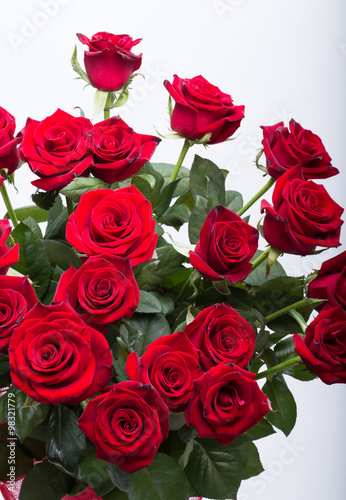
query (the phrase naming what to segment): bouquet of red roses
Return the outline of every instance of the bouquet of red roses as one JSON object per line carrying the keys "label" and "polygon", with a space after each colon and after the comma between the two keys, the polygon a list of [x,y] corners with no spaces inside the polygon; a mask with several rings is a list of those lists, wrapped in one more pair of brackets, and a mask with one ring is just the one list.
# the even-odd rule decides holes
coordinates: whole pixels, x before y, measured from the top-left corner
{"label": "bouquet of red roses", "polygon": [[[100,32],[90,39],[78,33],[79,40],[88,47],[84,54],[85,72],[73,53],[72,64],[80,79],[96,88],[95,109],[104,111],[104,120],[95,124],[83,115],[76,117],[60,109],[40,122],[29,117],[23,130],[15,135],[15,118],[0,107],[0,147],[1,193],[8,212],[0,222],[0,403],[2,483],[22,500],[58,499],[83,494],[108,500],[140,499],[183,500],[195,495],[221,499],[235,498],[241,481],[263,472],[255,442],[281,429],[288,436],[296,421],[296,404],[283,375],[306,381],[319,377],[325,384],[346,383],[346,274],[345,251],[324,263],[319,271],[300,277],[287,276],[277,259],[284,253],[306,256],[339,245],[342,210],[319,181],[338,174],[319,136],[294,121],[263,127],[263,148],[256,158],[256,165],[270,177],[265,186],[244,206],[241,193],[225,188],[227,172],[197,154],[189,169],[182,166],[188,149],[225,142],[236,133],[244,116],[244,107],[201,76],[163,82],[168,92],[172,135],[185,139],[177,164],[151,162],[161,138],[138,133],[113,112],[127,101],[132,80],[141,65],[141,56],[132,52],[139,41],[127,36]],[[24,162],[37,176],[32,206],[13,209],[6,189]],[[261,200],[262,218],[255,228],[244,213],[274,185],[271,201]],[[190,244],[176,242],[169,228],[179,231],[186,224]],[[260,234],[266,241],[264,251],[258,248]],[[259,164],[264,153],[266,165]]]}

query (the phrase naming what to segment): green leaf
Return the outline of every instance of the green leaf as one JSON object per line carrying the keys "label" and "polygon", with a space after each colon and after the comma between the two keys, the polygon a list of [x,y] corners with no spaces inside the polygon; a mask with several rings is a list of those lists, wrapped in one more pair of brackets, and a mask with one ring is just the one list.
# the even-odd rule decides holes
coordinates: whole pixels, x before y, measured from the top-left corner
{"label": "green leaf", "polygon": [[49,209],[48,214],[48,221],[45,236],[46,239],[52,239],[55,237],[63,239],[65,236],[65,231],[66,225],[68,218],[68,213],[67,209],[64,209],[60,196],[55,199],[53,206]]}
{"label": "green leaf", "polygon": [[190,210],[186,205],[180,204],[175,204],[166,211],[162,218],[162,223],[166,225],[175,227],[177,228],[181,226],[185,223],[189,221],[190,214]]}
{"label": "green leaf", "polygon": [[[179,172],[178,178],[181,179],[179,184],[175,192],[174,196],[176,197],[180,196],[189,190],[189,180],[190,170],[185,167],[181,166]],[[159,172],[163,176],[164,180],[163,188],[169,184],[175,165],[166,163],[152,163],[153,168]]]}
{"label": "green leaf", "polygon": [[114,489],[114,485],[109,476],[107,469],[108,464],[106,461],[96,458],[95,453],[88,456],[79,462],[77,477],[77,479],[83,482],[90,484],[94,490],[97,496],[102,496],[108,493]]}
{"label": "green leaf", "polygon": [[171,202],[178,184],[179,184],[180,180],[181,179],[177,179],[165,186],[161,192],[160,197],[160,201],[154,206],[153,207],[153,211],[156,215],[161,216],[167,211]]}
{"label": "green leaf", "polygon": [[[23,221],[28,218],[30,217],[38,223],[41,222],[45,222],[47,219],[47,211],[37,206],[26,206],[24,207],[18,208],[14,210],[15,213],[18,220],[19,221]],[[9,217],[8,212],[4,215],[4,219],[9,219]]]}
{"label": "green leaf", "polygon": [[100,189],[109,189],[111,185],[103,181],[92,177],[76,177],[75,179],[60,191],[60,193],[76,202],[79,202],[81,195],[90,191]]}
{"label": "green leaf", "polygon": [[8,417],[8,412],[15,411],[15,432],[20,441],[22,441],[41,423],[45,420],[48,414],[50,407],[49,405],[39,404],[36,406],[24,406],[27,399],[27,395],[15,386],[11,386],[6,393],[15,395],[9,399],[14,400],[15,409],[6,404],[9,396],[3,396],[0,400],[4,399],[4,405],[6,403],[4,410],[4,416],[7,421]]}
{"label": "green leaf", "polygon": [[135,341],[132,346],[137,353],[139,357],[144,353],[147,346],[152,342],[158,338],[162,337],[171,333],[170,327],[168,322],[163,314],[151,314],[153,315],[143,316],[139,315],[128,319],[127,322],[138,331],[138,337]]}
{"label": "green leaf", "polygon": [[171,296],[167,295],[163,295],[162,296],[160,292],[151,292],[151,293],[160,303],[162,310],[162,311],[165,316],[172,314],[175,308],[175,304],[173,299]]}
{"label": "green leaf", "polygon": [[128,500],[129,497],[128,497],[127,493],[124,492],[118,489],[114,489],[102,497],[103,500]]}
{"label": "green leaf", "polygon": [[250,441],[243,445],[243,447],[246,451],[246,458],[247,458],[245,467],[243,473],[242,478],[243,480],[248,479],[257,475],[264,471],[259,455],[257,447]]}
{"label": "green leaf", "polygon": [[107,466],[107,471],[113,484],[122,491],[124,492],[128,492],[131,486],[130,476],[126,472],[112,464],[109,463]]}
{"label": "green leaf", "polygon": [[138,306],[136,310],[136,313],[142,313],[149,314],[162,313],[162,307],[159,300],[150,293],[143,290],[140,290],[140,295],[139,302]]}
{"label": "green leaf", "polygon": [[43,239],[42,242],[47,253],[51,264],[55,269],[56,265],[65,271],[73,265],[77,269],[82,265],[82,261],[71,247],[59,241],[46,239]]}
{"label": "green leaf", "polygon": [[[289,337],[280,341],[275,345],[274,350],[276,354],[278,362],[279,363],[286,361],[287,359],[296,355],[293,338]],[[299,380],[304,381],[309,381],[314,379],[318,376],[309,370],[303,363],[300,363],[290,368],[285,371],[285,375],[289,375]]]}
{"label": "green leaf", "polygon": [[33,232],[28,226],[21,222],[12,232],[11,235],[15,242],[19,243],[19,262],[12,266],[15,270],[25,275],[29,275],[30,279],[35,283],[38,288],[37,291],[39,297],[42,298],[47,290],[49,285],[51,274],[50,264],[47,252],[42,242]]}
{"label": "green leaf", "polygon": [[225,194],[225,206],[230,210],[236,213],[237,212],[242,208],[243,204],[243,198],[241,194],[242,193],[236,192],[238,191],[227,190]]}
{"label": "green leaf", "polygon": [[151,465],[150,466],[131,474],[131,487],[128,493],[129,500],[189,500],[189,489],[187,480],[181,468],[172,457],[162,453],[157,453]]}
{"label": "green leaf", "polygon": [[48,427],[48,433],[46,442],[47,450],[47,458],[52,463],[69,474],[74,474],[77,472],[78,462],[86,448],[86,438],[84,434],[77,425],[77,416],[71,409],[64,405],[58,405],[53,407],[49,420]]}
{"label": "green leaf", "polygon": [[58,191],[54,190],[53,191],[43,192],[44,191],[39,191],[33,194],[31,197],[34,203],[40,208],[46,211],[50,210],[49,209],[53,204],[55,199],[58,194]]}
{"label": "green leaf", "polygon": [[269,399],[272,407],[274,411],[267,413],[266,417],[274,426],[283,431],[286,436],[288,436],[292,430],[296,422],[297,410],[295,401],[282,376],[277,376],[274,378],[266,382],[262,389]]}
{"label": "green leaf", "polygon": [[[274,278],[281,276],[287,276],[285,271],[279,262],[276,262],[271,268],[269,277],[266,277],[266,261],[264,261],[253,271],[251,272],[245,280],[246,283],[252,286],[260,286],[268,280],[268,281]],[[252,261],[264,252],[257,250],[252,260]]]}
{"label": "green leaf", "polygon": [[132,177],[132,183],[150,202],[151,194],[152,192],[155,187],[156,183],[156,180],[154,176],[150,174],[143,173],[141,174],[137,174]]}
{"label": "green leaf", "polygon": [[209,201],[208,208],[209,210],[217,205],[225,205],[225,180],[222,172],[214,163],[207,159],[203,159],[196,154],[190,172],[190,191],[195,201],[197,202],[197,196],[201,196]]}
{"label": "green leaf", "polygon": [[40,239],[42,238],[42,233],[41,229],[39,225],[32,217],[28,217],[28,218],[23,221],[23,222],[26,226],[30,228],[37,238]]}
{"label": "green leaf", "polygon": [[206,198],[196,195],[196,201],[194,209],[192,210],[188,225],[188,231],[190,242],[195,245],[199,239],[200,231],[207,217],[208,213],[207,206],[207,202]]}
{"label": "green leaf", "polygon": [[89,84],[91,84],[87,74],[85,71],[83,71],[78,61],[77,56],[77,48],[75,45],[75,48],[71,58],[71,62],[73,70],[79,75],[79,79],[80,78]]}
{"label": "green leaf", "polygon": [[237,492],[240,485],[243,469],[242,455],[239,449],[234,449],[229,445],[223,446],[214,439],[199,439],[194,442],[194,447],[192,451],[187,465],[184,470],[187,477],[192,486],[198,495],[210,498],[225,499],[236,498]]}
{"label": "green leaf", "polygon": [[175,292],[179,291],[181,288],[189,278],[191,274],[191,268],[183,268],[177,269],[165,276],[162,282],[162,286]]}
{"label": "green leaf", "polygon": [[[164,179],[162,175],[158,171],[154,169],[150,162],[146,162],[136,175],[135,174],[134,178],[138,178],[139,176],[146,175],[151,175],[155,180],[155,185],[152,189],[150,183],[146,181],[146,188],[145,186],[146,191],[145,196],[151,203],[153,208],[160,202],[161,196],[161,189],[164,183]],[[151,189],[148,191],[148,187]]]}
{"label": "green leaf", "polygon": [[34,466],[34,467],[24,479],[21,488],[19,496],[19,500],[41,500],[47,498],[50,500],[59,500],[66,495],[74,484],[74,479],[66,474],[59,470],[47,461],[45,461]]}

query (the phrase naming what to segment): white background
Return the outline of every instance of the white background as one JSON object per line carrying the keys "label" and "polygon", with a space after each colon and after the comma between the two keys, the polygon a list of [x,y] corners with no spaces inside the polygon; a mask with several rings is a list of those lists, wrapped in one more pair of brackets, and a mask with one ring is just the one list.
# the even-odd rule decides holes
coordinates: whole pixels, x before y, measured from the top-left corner
{"label": "white background", "polygon": [[[345,205],[345,145],[346,115],[345,111],[346,57],[345,6],[343,0],[170,0],[100,1],[82,0],[19,0],[6,3],[2,10],[0,22],[1,77],[0,82],[0,105],[16,116],[18,131],[24,126],[26,118],[43,119],[59,108],[74,114],[74,106],[81,106],[90,118],[92,111],[93,89],[89,87],[83,91],[83,82],[75,79],[69,60],[76,42],[81,64],[83,50],[74,33],[80,32],[90,37],[98,31],[108,31],[116,34],[125,33],[144,40],[133,51],[143,53],[142,72],[147,76],[145,81],[138,77],[129,102],[119,114],[139,133],[156,134],[153,125],[162,133],[168,133],[167,93],[162,84],[165,78],[172,80],[174,73],[186,79],[200,74],[232,96],[236,105],[245,104],[245,117],[235,141],[213,146],[206,150],[201,146],[195,146],[183,164],[189,166],[195,153],[208,157],[221,167],[230,170],[228,187],[242,192],[246,202],[264,183],[261,173],[255,169],[253,161],[261,140],[260,125],[268,125],[283,120],[287,123],[291,117],[321,137],[340,174],[323,182],[338,204]],[[238,500],[343,500],[346,496],[344,473],[346,464],[345,439],[345,388],[341,385],[327,386],[319,381],[307,383],[288,380],[298,405],[298,418],[296,427],[287,439],[280,433],[258,442],[265,472],[257,478],[244,482],[239,493]],[[295,275],[305,274],[312,268],[319,268],[323,260],[342,251],[338,248],[316,257],[287,257],[284,261],[287,271]],[[25,165],[17,174],[18,194],[11,190],[14,207],[30,204],[30,196],[34,189],[29,182],[35,177]],[[181,141],[165,140],[157,149],[152,161],[175,162],[182,145]],[[255,225],[260,216],[257,203],[252,210],[251,224]],[[2,217],[5,211],[1,201],[0,212]],[[345,245],[345,228],[341,238]]]}

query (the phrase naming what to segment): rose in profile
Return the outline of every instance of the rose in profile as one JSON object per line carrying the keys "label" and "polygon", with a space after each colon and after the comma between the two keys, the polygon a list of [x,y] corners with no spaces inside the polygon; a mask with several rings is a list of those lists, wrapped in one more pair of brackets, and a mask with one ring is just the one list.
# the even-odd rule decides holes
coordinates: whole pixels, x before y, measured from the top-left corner
{"label": "rose in profile", "polygon": [[305,129],[298,123],[292,119],[289,123],[289,128],[285,127],[283,122],[270,126],[262,126],[263,134],[263,139],[262,143],[267,163],[267,170],[270,176],[277,179],[288,170],[298,166],[302,166],[302,173],[305,179],[323,179],[335,175],[339,172],[331,163],[331,159],[324,146],[320,138],[309,130]]}
{"label": "rose in profile", "polygon": [[66,237],[69,243],[79,251],[91,256],[106,253],[129,259],[132,267],[151,259],[158,237],[154,234],[155,222],[152,218],[152,209],[150,203],[134,185],[114,191],[110,189],[100,189],[83,194],[77,207],[68,220],[66,228]]}
{"label": "rose in profile", "polygon": [[203,367],[206,371],[220,363],[225,361],[234,363],[238,366],[243,367],[247,365],[254,351],[255,337],[255,331],[247,321],[229,305],[225,303],[219,303],[206,308],[199,312],[195,319],[185,327],[184,332],[197,350]]}
{"label": "rose in profile", "polygon": [[9,344],[13,331],[22,321],[27,311],[29,311],[38,301],[32,286],[26,277],[8,276],[0,275],[0,354],[7,354]]}
{"label": "rose in profile", "polygon": [[91,148],[93,152],[93,163],[91,167],[91,172],[95,177],[110,183],[126,179],[138,172],[145,162],[149,161],[161,139],[154,136],[138,134],[131,128],[119,117],[112,117],[95,125],[91,133]]}
{"label": "rose in profile", "polygon": [[344,209],[338,205],[329,195],[323,185],[317,184],[311,180],[305,180],[300,166],[287,171],[276,182],[272,198],[272,207],[266,200],[262,201],[261,210],[266,213],[263,223],[264,236],[268,243],[280,252],[301,255],[309,255],[317,246],[326,247],[336,247],[340,245],[340,229],[343,222],[340,218]]}
{"label": "rose in profile", "polygon": [[326,384],[342,383],[346,383],[346,311],[339,305],[332,307],[327,304],[314,320],[307,326],[304,339],[298,334],[293,335],[296,352],[300,355],[305,365],[311,370]]}
{"label": "rose in profile", "polygon": [[84,63],[87,74],[92,85],[99,90],[108,91],[115,91],[121,89],[133,73],[138,70],[141,65],[142,59],[142,55],[136,55],[132,53],[132,48],[139,43],[141,39],[134,40],[129,36],[124,34],[120,35],[116,35],[105,32],[99,32],[93,35],[91,39],[79,33],[77,35],[80,42],[87,45],[89,50],[84,52]]}
{"label": "rose in profile", "polygon": [[[331,295],[346,311],[346,250],[340,254],[324,262],[319,270],[316,278],[309,283],[307,294],[309,298],[324,299],[329,300]],[[322,304],[315,308],[319,311],[322,310],[325,304]]]}
{"label": "rose in profile", "polygon": [[271,409],[267,397],[261,390],[255,380],[255,374],[247,371],[231,363],[223,362],[206,372],[196,380],[190,402],[185,414],[187,425],[193,425],[201,438],[214,438],[222,444],[226,445],[259,422],[266,413]]}
{"label": "rose in profile", "polygon": [[91,257],[77,270],[72,266],[62,274],[59,280],[54,298],[55,303],[64,302],[80,314],[85,323],[102,324],[109,324],[125,317],[131,317],[138,305],[139,297],[139,290],[131,267],[128,260],[108,254],[102,254],[98,256]]}
{"label": "rose in profile", "polygon": [[197,270],[206,278],[213,281],[229,280],[232,284],[237,283],[245,279],[251,271],[252,267],[250,261],[257,249],[258,243],[258,231],[254,228],[245,222],[235,213],[222,206],[217,206],[210,211],[200,231],[200,238],[196,245],[195,250],[189,252],[191,265]]}
{"label": "rose in profile", "polygon": [[89,174],[88,170],[92,162],[92,153],[90,149],[90,138],[87,132],[92,129],[92,124],[88,119],[81,117],[75,117],[59,109],[54,114],[40,121],[28,118],[23,132],[23,138],[20,147],[20,156],[22,160],[28,163],[30,168],[40,179],[31,182],[36,187],[48,191],[61,189],[71,182],[76,177]]}
{"label": "rose in profile", "polygon": [[137,352],[132,352],[127,359],[125,370],[131,379],[146,384],[151,384],[157,391],[170,410],[177,412],[185,410],[189,401],[193,387],[193,382],[203,373],[199,365],[199,360],[197,352],[192,344],[184,333],[180,331],[170,335],[162,337],[149,344],[144,353],[138,360]]}
{"label": "rose in profile", "polygon": [[4,108],[0,107],[0,171],[5,170],[7,175],[11,174],[15,171],[18,166],[19,159],[17,147],[20,142],[21,138],[20,136],[14,137],[15,129],[16,125],[15,122],[15,118],[7,111]]}
{"label": "rose in profile", "polygon": [[13,384],[34,399],[44,404],[58,404],[63,403],[71,405],[77,404],[93,396],[106,386],[113,374],[113,358],[107,342],[103,335],[86,324],[77,313],[65,304],[47,306],[37,303],[26,315],[24,319],[12,333],[9,349],[9,359]]}
{"label": "rose in profile", "polygon": [[89,401],[82,415],[78,421],[79,427],[93,443],[96,448],[96,457],[114,464],[129,473],[134,472],[151,464],[157,452],[162,441],[167,438],[169,430],[169,412],[167,407],[151,385],[144,385],[138,382],[130,381],[124,381],[108,387],[101,395]]}
{"label": "rose in profile", "polygon": [[17,242],[13,247],[9,248],[7,247],[6,242],[11,232],[11,228],[10,223],[8,219],[1,219],[0,222],[0,275],[5,275],[12,264],[19,262],[19,245]]}
{"label": "rose in profile", "polygon": [[199,140],[208,134],[210,134],[209,140],[205,141],[209,144],[220,143],[232,136],[239,127],[241,121],[244,117],[244,106],[238,106],[234,105],[231,96],[222,92],[219,88],[213,85],[200,75],[190,79],[183,79],[175,75],[172,83],[166,80],[164,83],[165,87],[175,101],[175,105],[171,117],[171,128],[180,135],[192,141]]}

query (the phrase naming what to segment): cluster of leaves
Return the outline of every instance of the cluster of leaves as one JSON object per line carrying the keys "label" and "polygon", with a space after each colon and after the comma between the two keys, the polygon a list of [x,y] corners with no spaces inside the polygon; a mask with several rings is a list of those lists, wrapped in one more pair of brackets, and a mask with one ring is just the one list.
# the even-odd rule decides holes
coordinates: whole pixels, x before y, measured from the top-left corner
{"label": "cluster of leaves", "polygon": [[[60,275],[72,265],[78,269],[83,262],[65,240],[65,227],[70,211],[63,205],[62,194],[69,200],[69,205],[77,204],[82,194],[91,190],[103,188],[115,189],[134,184],[151,203],[159,237],[155,256],[151,261],[136,267],[135,274],[140,291],[140,303],[133,317],[111,326],[106,336],[114,358],[114,383],[128,378],[124,370],[127,355],[134,350],[141,357],[149,343],[156,339],[180,330],[201,310],[213,304],[226,302],[242,315],[257,331],[255,352],[248,369],[256,373],[264,367],[270,368],[294,356],[292,333],[302,332],[295,320],[288,313],[270,321],[270,315],[304,298],[305,278],[288,277],[279,263],[274,264],[267,278],[265,262],[255,269],[244,282],[230,288],[230,295],[221,295],[209,280],[205,280],[189,266],[188,251],[199,240],[199,232],[210,210],[220,204],[236,212],[243,206],[242,194],[225,189],[226,173],[210,161],[196,156],[190,170],[183,167],[177,180],[170,182],[174,166],[166,163],[156,164],[146,163],[140,171],[129,180],[111,185],[94,178],[77,178],[60,192],[38,193],[32,196],[35,205],[15,210],[20,223],[11,233],[11,244],[20,243],[20,262],[12,266],[15,271],[29,276],[42,303],[51,304]],[[194,429],[186,426],[183,414],[171,414],[169,438],[164,441],[151,466],[130,475],[114,466],[96,458],[94,447],[75,423],[83,411],[81,406],[45,405],[33,401],[10,383],[8,357],[2,356],[0,364],[0,386],[15,394],[16,408],[15,432],[17,439],[16,476],[26,475],[21,489],[20,500],[35,500],[46,496],[58,500],[66,494],[78,494],[91,485],[97,495],[105,500],[186,499],[195,494],[215,498],[235,498],[241,480],[257,475],[263,470],[254,441],[272,434],[278,429],[288,435],[294,426],[296,418],[296,404],[283,375],[268,376],[262,390],[269,396],[273,410],[254,427],[225,447],[212,439],[200,439]],[[0,427],[0,481],[8,480],[7,426],[4,422]],[[178,230],[187,223],[190,245],[172,243],[164,230],[168,225]],[[301,364],[287,370],[286,374],[301,380],[310,380],[315,377]],[[7,397],[0,398],[0,422],[6,421],[8,414]],[[312,310],[313,305],[298,310],[306,320]],[[44,235],[40,222],[46,222]]]}

